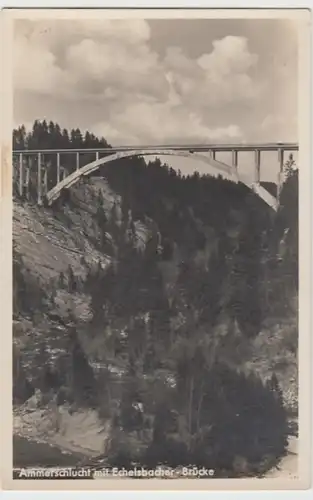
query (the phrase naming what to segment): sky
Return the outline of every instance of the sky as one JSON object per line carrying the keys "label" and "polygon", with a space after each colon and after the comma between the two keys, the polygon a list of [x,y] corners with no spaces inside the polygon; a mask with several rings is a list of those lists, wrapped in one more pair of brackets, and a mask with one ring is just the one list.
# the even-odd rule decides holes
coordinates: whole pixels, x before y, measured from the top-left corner
{"label": "sky", "polygon": [[[80,128],[104,137],[111,145],[190,143],[296,142],[298,138],[297,127],[297,97],[298,65],[296,25],[289,20],[209,19],[160,19],[34,20],[15,20],[13,57],[14,101],[14,126],[25,124],[28,129],[36,118],[56,121],[63,128]],[[191,160],[169,157],[166,162],[186,173],[196,169],[203,173],[207,167]],[[268,157],[262,160],[262,174],[265,180],[272,180],[276,177],[277,156],[267,152]],[[240,168],[248,169],[252,161],[251,156],[242,154],[239,158]],[[220,160],[228,161],[226,155]]]}

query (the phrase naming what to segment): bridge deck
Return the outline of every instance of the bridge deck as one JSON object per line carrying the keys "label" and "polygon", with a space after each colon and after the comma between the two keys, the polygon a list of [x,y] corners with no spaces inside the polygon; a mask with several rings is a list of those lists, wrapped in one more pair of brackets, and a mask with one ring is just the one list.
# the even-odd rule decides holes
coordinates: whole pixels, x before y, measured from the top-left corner
{"label": "bridge deck", "polygon": [[108,153],[145,150],[166,150],[204,152],[208,152],[212,151],[221,152],[241,151],[243,152],[259,150],[262,151],[275,151],[281,149],[285,151],[297,151],[299,147],[298,143],[252,143],[250,144],[208,144],[170,145],[139,145],[115,146],[104,148],[95,148],[48,149],[35,149],[13,150],[13,154],[36,154],[40,153],[45,154],[54,154],[58,153],[62,154],[81,153]]}

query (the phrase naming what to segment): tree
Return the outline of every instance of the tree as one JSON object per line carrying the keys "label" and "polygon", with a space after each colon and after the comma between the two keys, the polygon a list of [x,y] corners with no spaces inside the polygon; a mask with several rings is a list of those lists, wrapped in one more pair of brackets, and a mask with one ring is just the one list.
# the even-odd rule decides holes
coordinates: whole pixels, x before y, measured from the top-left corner
{"label": "tree", "polygon": [[70,135],[70,137],[71,147],[79,149],[83,147],[83,138],[81,132],[79,128],[75,129],[72,129]]}
{"label": "tree", "polygon": [[84,148],[88,149],[93,147],[91,134],[89,133],[91,132],[87,131],[86,130],[83,142]]}
{"label": "tree", "polygon": [[71,356],[72,389],[76,402],[84,407],[96,407],[97,401],[97,386],[93,371],[87,360],[80,343],[75,327],[71,327],[69,333],[69,349]]}
{"label": "tree", "polygon": [[75,293],[77,290],[77,280],[74,274],[72,267],[69,264],[68,269],[68,289],[69,293]]}
{"label": "tree", "polygon": [[31,383],[27,377],[22,363],[21,354],[16,346],[13,343],[13,356],[12,360],[13,370],[13,404],[22,404],[30,398],[34,393],[34,389]]}
{"label": "tree", "polygon": [[69,134],[67,129],[63,129],[62,134],[62,147],[65,149],[70,147],[70,141]]}
{"label": "tree", "polygon": [[24,125],[20,126],[22,127],[18,127],[18,129],[14,129],[13,134],[13,149],[18,149],[22,150],[26,148],[27,145],[26,130]]}
{"label": "tree", "polygon": [[59,288],[63,289],[65,285],[65,277],[63,271],[61,271],[59,275],[59,277],[58,284]]}
{"label": "tree", "polygon": [[51,137],[52,139],[55,133],[55,126],[53,122],[51,120],[48,125],[48,131]]}

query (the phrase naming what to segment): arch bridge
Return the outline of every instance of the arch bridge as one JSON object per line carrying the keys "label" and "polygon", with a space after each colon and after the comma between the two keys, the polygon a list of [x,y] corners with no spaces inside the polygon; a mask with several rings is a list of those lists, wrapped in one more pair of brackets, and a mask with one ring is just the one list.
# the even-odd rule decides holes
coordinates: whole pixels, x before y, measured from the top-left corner
{"label": "arch bridge", "polygon": [[[69,188],[85,177],[96,171],[105,164],[124,158],[147,156],[178,156],[190,158],[206,163],[211,169],[236,183],[240,182],[246,185],[260,197],[268,205],[276,211],[279,205],[279,198],[283,180],[284,158],[285,152],[297,152],[299,148],[297,143],[268,143],[266,144],[241,144],[205,145],[177,145],[155,146],[127,146],[93,149],[51,149],[29,150],[13,150],[13,164],[18,165],[13,170],[19,194],[29,196],[29,189],[31,173],[35,166],[36,174],[36,190],[37,204],[42,205],[44,198],[49,205],[59,198],[62,190]],[[261,152],[276,151],[279,170],[277,182],[276,197],[261,185]],[[254,152],[253,179],[249,179],[238,172],[238,157],[241,152]],[[66,155],[75,155],[75,169],[71,174],[61,163],[61,158]],[[231,152],[231,160],[230,164],[217,160],[217,153]],[[55,166],[51,171],[52,159]],[[89,160],[84,162],[87,155]],[[95,158],[90,161],[91,157]]]}

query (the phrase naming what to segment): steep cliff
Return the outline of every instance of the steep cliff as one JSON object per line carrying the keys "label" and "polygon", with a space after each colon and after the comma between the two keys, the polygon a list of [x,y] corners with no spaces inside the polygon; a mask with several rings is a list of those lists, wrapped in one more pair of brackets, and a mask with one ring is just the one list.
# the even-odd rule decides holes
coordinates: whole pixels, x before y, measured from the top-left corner
{"label": "steep cliff", "polygon": [[[17,403],[21,403],[33,393],[33,388],[25,387],[25,379],[41,389],[40,380],[46,362],[53,367],[67,352],[66,330],[73,320],[76,325],[85,325],[90,319],[90,296],[78,287],[85,281],[88,270],[102,266],[104,269],[114,256],[114,242],[110,234],[103,231],[97,218],[97,201],[100,195],[109,220],[112,211],[118,222],[120,197],[113,192],[104,179],[94,178],[84,185],[72,189],[69,202],[63,206],[61,210],[47,209],[15,199],[14,203],[13,220],[14,260],[14,277],[15,275],[13,337],[15,349],[16,371],[22,372],[24,379],[15,376],[15,398]],[[35,410],[37,404],[30,399],[24,406],[15,408],[15,432],[37,440],[47,441],[72,450],[82,449],[83,453],[100,453],[103,444],[100,438],[103,425],[99,420],[96,412],[91,410],[71,416],[64,406],[59,412],[56,406]],[[136,225],[137,247],[143,246],[149,234],[149,227],[138,223]],[[107,240],[109,254],[99,250],[103,237]],[[75,276],[76,290],[69,290],[71,276]],[[59,415],[60,429],[55,423],[55,409]],[[31,413],[26,409],[32,409]]]}
{"label": "steep cliff", "polygon": [[[151,454],[160,457],[160,451],[152,447],[157,440],[171,439],[170,454],[199,453],[204,461],[211,459],[192,444],[206,428],[205,420],[217,422],[210,401],[214,401],[225,417],[224,386],[234,411],[242,405],[253,405],[253,398],[264,397],[263,406],[279,404],[281,389],[286,407],[296,408],[297,370],[297,335],[296,288],[288,282],[287,311],[272,303],[278,287],[283,285],[285,271],[277,265],[284,257],[263,246],[267,226],[281,234],[256,199],[225,181],[205,179],[202,184],[210,189],[206,196],[200,179],[177,179],[157,164],[154,168],[160,178],[169,175],[174,179],[167,190],[159,190],[145,165],[141,179],[123,181],[123,170],[115,169],[107,178],[95,177],[74,187],[53,207],[45,208],[17,199],[14,203],[13,225],[14,249],[14,369],[15,433],[93,456],[107,451],[114,460],[121,460],[121,448],[150,462]],[[252,461],[255,471],[264,451],[255,457],[242,445],[220,467],[229,468],[236,455],[247,454],[245,460]],[[171,429],[158,430],[161,422],[171,421],[173,415],[163,413],[172,402],[175,416]],[[225,452],[216,432],[215,456]],[[284,434],[276,440],[279,453],[284,453]],[[215,380],[215,393],[202,383],[204,379]],[[283,419],[278,410],[271,415],[280,427]],[[248,400],[240,402],[243,383]],[[266,391],[273,392],[276,403],[270,403]],[[197,193],[205,199],[205,205],[198,204]],[[252,435],[260,430],[250,428]],[[140,193],[135,187],[141,182]],[[224,421],[225,426],[237,425]]]}

